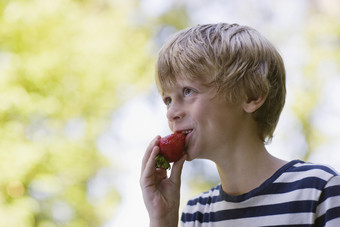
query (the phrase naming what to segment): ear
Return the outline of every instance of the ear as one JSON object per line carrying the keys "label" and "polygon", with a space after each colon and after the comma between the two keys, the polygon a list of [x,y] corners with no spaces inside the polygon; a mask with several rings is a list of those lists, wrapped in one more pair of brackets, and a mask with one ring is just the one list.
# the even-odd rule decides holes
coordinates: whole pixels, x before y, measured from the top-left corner
{"label": "ear", "polygon": [[256,98],[249,98],[245,101],[243,102],[242,106],[244,111],[248,113],[253,113],[257,110],[262,106],[266,99],[266,97],[260,97]]}

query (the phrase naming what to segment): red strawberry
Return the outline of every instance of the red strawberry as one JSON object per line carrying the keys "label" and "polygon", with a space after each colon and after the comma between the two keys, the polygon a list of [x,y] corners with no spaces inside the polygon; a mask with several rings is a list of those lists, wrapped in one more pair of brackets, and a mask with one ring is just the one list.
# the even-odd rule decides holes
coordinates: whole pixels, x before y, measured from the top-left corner
{"label": "red strawberry", "polygon": [[170,165],[169,163],[178,161],[184,154],[184,150],[185,140],[186,135],[182,133],[175,133],[162,138],[161,138],[159,146],[160,150],[159,154],[156,157],[156,168],[170,169]]}

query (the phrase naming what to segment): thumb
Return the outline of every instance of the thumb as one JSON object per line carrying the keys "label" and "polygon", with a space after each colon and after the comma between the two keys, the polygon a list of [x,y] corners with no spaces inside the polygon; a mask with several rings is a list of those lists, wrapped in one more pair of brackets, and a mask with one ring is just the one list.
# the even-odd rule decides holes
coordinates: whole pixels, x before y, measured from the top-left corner
{"label": "thumb", "polygon": [[173,164],[170,177],[169,178],[171,181],[177,185],[180,185],[181,181],[181,175],[183,167],[183,165],[186,159],[186,155],[184,155],[181,159]]}

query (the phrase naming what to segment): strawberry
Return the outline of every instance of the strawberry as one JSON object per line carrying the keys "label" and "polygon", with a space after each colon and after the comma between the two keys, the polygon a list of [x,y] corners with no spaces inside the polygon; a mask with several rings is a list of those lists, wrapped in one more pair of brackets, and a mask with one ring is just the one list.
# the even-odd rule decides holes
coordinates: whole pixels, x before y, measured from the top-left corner
{"label": "strawberry", "polygon": [[170,165],[169,163],[178,161],[184,154],[184,150],[185,140],[186,134],[180,133],[175,133],[162,138],[161,138],[159,146],[160,150],[159,154],[156,157],[156,168],[170,169]]}

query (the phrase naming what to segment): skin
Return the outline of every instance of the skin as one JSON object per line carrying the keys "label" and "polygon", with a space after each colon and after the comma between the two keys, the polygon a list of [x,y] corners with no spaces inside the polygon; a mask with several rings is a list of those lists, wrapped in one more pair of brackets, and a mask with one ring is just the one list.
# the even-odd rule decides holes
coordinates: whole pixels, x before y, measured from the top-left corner
{"label": "skin", "polygon": [[269,154],[259,136],[257,125],[251,114],[258,109],[264,102],[266,98],[250,99],[246,97],[238,103],[229,104],[221,97],[217,95],[212,87],[208,87],[198,81],[193,81],[183,78],[178,78],[176,85],[163,92],[163,99],[167,107],[167,115],[169,126],[173,132],[187,130],[193,130],[186,136],[186,155],[179,161],[175,163],[171,171],[170,177],[167,177],[165,170],[155,169],[153,160],[159,151],[159,136],[152,141],[146,151],[143,161],[140,182],[146,207],[149,213],[150,226],[177,226],[178,222],[180,191],[180,180],[183,164],[185,160],[189,161],[195,159],[207,159],[215,162],[220,178],[223,190],[230,195],[238,195],[246,193],[260,185],[287,162],[276,158]]}
{"label": "skin", "polygon": [[186,155],[182,157],[179,161],[173,164],[171,171],[170,177],[167,177],[167,171],[161,168],[157,169],[155,167],[155,158],[159,151],[158,145],[160,140],[160,136],[158,136],[152,140],[147,149],[142,162],[142,168],[140,181],[144,202],[149,213],[150,223],[150,227],[162,227],[160,226],[168,227],[177,226],[179,214],[178,213],[180,202],[180,194],[181,174],[184,161],[185,161]]}

